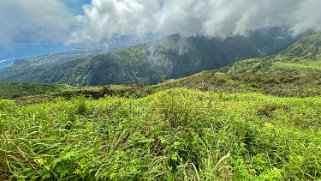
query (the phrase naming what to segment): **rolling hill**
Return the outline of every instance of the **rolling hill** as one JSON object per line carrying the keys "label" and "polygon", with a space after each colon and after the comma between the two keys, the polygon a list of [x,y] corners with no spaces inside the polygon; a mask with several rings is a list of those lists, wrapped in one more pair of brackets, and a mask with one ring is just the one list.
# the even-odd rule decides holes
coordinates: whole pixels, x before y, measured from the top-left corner
{"label": "rolling hill", "polygon": [[[285,31],[278,28],[271,28],[250,32],[248,36],[244,37],[238,36],[221,39],[198,36],[192,36],[188,37],[176,34],[157,41],[139,45],[102,55],[88,57],[66,62],[61,61],[60,63],[50,66],[37,66],[36,68],[23,64],[24,68],[19,67],[18,63],[0,73],[0,81],[5,82],[27,82],[50,83],[58,83],[74,85],[97,85],[120,84],[131,84],[135,83],[144,84],[155,84],[165,81],[169,79],[185,77],[205,70],[210,70],[223,67],[239,60],[259,56],[263,56],[277,52],[287,47],[296,40]],[[29,61],[28,63],[32,65],[34,63]]]}

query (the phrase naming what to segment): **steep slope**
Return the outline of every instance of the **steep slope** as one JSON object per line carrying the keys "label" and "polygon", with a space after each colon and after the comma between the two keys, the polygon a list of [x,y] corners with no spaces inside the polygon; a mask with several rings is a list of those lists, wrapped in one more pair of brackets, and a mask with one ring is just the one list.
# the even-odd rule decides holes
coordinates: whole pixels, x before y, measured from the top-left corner
{"label": "steep slope", "polygon": [[28,72],[14,76],[4,76],[0,72],[0,81],[29,82],[54,83],[64,83],[74,85],[95,85],[118,84],[128,84],[132,83],[155,84],[170,79],[188,76],[204,70],[209,70],[222,67],[230,64],[242,59],[265,55],[273,53],[283,49],[292,43],[296,39],[289,36],[287,32],[277,28],[271,28],[252,32],[246,37],[237,36],[224,39],[224,40],[199,36],[195,36],[187,37],[176,34],[160,40],[145,44],[139,45],[108,54],[88,57],[83,59],[72,61],[36,72]]}
{"label": "steep slope", "polygon": [[162,89],[172,87],[182,86],[192,88],[197,88],[203,90],[209,90],[235,92],[254,91],[258,91],[279,96],[308,96],[321,95],[321,33],[310,33],[302,38],[287,49],[277,54],[270,56],[245,60],[220,70],[216,70],[211,72],[205,72],[186,78],[176,81],[168,82],[155,87]]}

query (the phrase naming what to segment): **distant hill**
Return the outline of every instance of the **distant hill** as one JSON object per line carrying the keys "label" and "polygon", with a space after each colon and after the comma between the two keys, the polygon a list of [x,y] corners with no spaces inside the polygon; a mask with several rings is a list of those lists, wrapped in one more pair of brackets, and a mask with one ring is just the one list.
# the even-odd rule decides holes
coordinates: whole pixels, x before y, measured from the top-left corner
{"label": "distant hill", "polygon": [[188,37],[176,34],[157,41],[152,42],[135,46],[110,53],[96,56],[90,56],[66,62],[62,61],[58,64],[48,66],[47,63],[42,66],[31,67],[33,61],[23,62],[23,67],[17,63],[4,71],[0,72],[0,81],[5,82],[27,82],[50,83],[60,83],[74,85],[98,85],[121,84],[156,84],[170,79],[174,79],[188,76],[206,70],[210,70],[226,66],[243,59],[272,54],[284,49],[294,42],[297,39],[292,37],[285,31],[278,28],[270,28],[251,32],[245,37],[237,36],[224,39],[211,38],[200,36],[194,36]]}

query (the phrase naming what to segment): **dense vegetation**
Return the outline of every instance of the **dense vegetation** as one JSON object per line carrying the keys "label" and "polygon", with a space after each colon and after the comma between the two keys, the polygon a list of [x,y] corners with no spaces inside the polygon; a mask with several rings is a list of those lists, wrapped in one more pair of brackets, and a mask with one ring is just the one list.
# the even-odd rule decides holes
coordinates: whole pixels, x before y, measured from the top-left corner
{"label": "dense vegetation", "polygon": [[288,35],[288,32],[278,28],[271,28],[250,32],[247,37],[236,36],[227,38],[223,40],[215,38],[196,36],[187,37],[176,34],[157,41],[135,46],[111,53],[97,56],[89,56],[85,58],[74,60],[70,59],[57,60],[53,58],[32,60],[32,59],[17,62],[9,68],[0,72],[0,81],[5,82],[23,82],[58,83],[74,85],[95,85],[144,83],[145,84],[156,84],[174,78],[179,78],[187,76],[206,70],[210,70],[228,65],[242,59],[270,54],[285,48],[296,40]]}
{"label": "dense vegetation", "polygon": [[174,89],[138,99],[107,97],[98,100],[77,98],[68,101],[60,99],[54,102],[22,106],[18,106],[10,101],[0,101],[1,114],[0,171],[3,179],[46,179],[91,180],[95,179],[108,180],[148,179],[170,180],[174,179],[181,180],[185,179],[194,180],[231,180],[280,180],[284,179],[293,180],[299,179],[314,180],[321,177],[321,134],[320,130],[321,104],[321,98],[279,98],[255,94],[219,94],[211,92],[207,93],[183,89]]}
{"label": "dense vegetation", "polygon": [[274,55],[241,61],[231,66],[209,72],[203,72],[193,76],[152,86],[136,85],[115,85],[95,87],[76,87],[60,85],[8,83],[0,84],[0,97],[13,100],[0,100],[0,180],[165,180],[321,180],[321,34],[311,33],[301,39],[285,50]]}

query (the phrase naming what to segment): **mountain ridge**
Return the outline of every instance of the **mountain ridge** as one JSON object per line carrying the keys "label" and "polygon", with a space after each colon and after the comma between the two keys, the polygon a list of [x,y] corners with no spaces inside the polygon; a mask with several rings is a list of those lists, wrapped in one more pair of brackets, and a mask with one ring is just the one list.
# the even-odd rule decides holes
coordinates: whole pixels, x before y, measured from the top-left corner
{"label": "mountain ridge", "polygon": [[[240,61],[232,65],[219,69],[208,71],[204,71],[191,76],[175,80],[169,80],[160,84],[149,86],[144,86],[143,84],[135,85],[116,85],[89,87],[75,87],[62,85],[60,86],[40,84],[39,87],[34,84],[30,85],[26,84],[12,83],[8,84],[0,83],[0,88],[9,92],[2,98],[18,98],[30,95],[35,95],[34,99],[38,101],[52,97],[57,97],[62,96],[67,98],[79,95],[93,96],[94,98],[98,98],[104,95],[142,97],[152,94],[156,92],[181,87],[185,88],[198,89],[204,91],[211,91],[223,93],[235,93],[258,92],[270,95],[284,97],[312,97],[321,95],[321,64],[320,51],[314,51],[320,49],[321,33],[315,33],[306,35],[286,49],[274,55],[270,55],[265,57],[255,58]],[[314,53],[308,59],[304,58],[298,59],[292,59],[291,55],[298,51],[298,47],[303,47],[307,40],[311,41],[309,48],[305,48],[306,53],[311,52],[320,52]],[[18,92],[9,90],[10,87],[22,91]],[[31,92],[33,90],[39,91],[35,94]],[[38,94],[45,94],[45,98]],[[26,99],[22,98],[22,102]]]}
{"label": "mountain ridge", "polygon": [[[321,50],[321,33],[310,33],[303,37],[288,48],[274,55],[263,57],[249,59],[237,62],[235,64],[216,70],[203,72],[192,76],[177,80],[167,82],[156,86],[162,89],[161,87],[182,87],[193,88],[207,91],[232,92],[239,92],[256,91],[277,96],[303,97],[312,96],[321,96]],[[293,56],[298,53],[304,56]]]}
{"label": "mountain ridge", "polygon": [[[0,72],[0,81],[5,82],[21,82],[58,83],[74,85],[97,85],[142,83],[143,84],[156,84],[171,79],[175,79],[185,77],[205,70],[209,70],[226,66],[239,60],[259,56],[263,56],[280,50],[297,40],[279,28],[267,30],[254,32],[247,37],[236,36],[227,38],[223,40],[219,39],[200,36],[192,36],[188,37],[175,34],[160,40],[138,45],[107,54],[88,57],[71,61],[63,64],[43,69],[39,71],[21,72],[20,74],[10,73],[10,69],[5,72],[9,75],[4,76]],[[279,38],[284,35],[287,38]]]}

